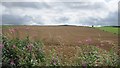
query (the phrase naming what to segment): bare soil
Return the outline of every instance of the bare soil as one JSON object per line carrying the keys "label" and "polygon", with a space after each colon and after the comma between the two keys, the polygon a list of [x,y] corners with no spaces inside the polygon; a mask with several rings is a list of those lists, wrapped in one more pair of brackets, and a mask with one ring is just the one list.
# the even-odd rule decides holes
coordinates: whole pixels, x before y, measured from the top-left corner
{"label": "bare soil", "polygon": [[[22,39],[23,38],[25,38],[29,33],[30,39],[30,40],[34,41],[35,40],[41,40],[44,44],[44,49],[46,53],[46,54],[50,54],[50,49],[51,51],[53,47],[58,55],[62,55],[64,58],[60,60],[65,60],[65,57],[67,58],[68,62],[70,62],[69,60],[73,59],[73,57],[74,59],[76,54],[77,56],[77,51],[81,45],[85,45],[96,46],[105,50],[108,51],[115,46],[119,45],[118,44],[118,35],[107,32],[97,29],[91,27],[75,26],[19,26],[17,27],[11,27],[11,28],[15,28],[16,30],[16,32],[15,33],[11,33],[9,30],[10,28],[8,29],[3,28],[3,30],[2,28],[3,34],[7,35],[10,38],[15,38],[16,36]],[[66,56],[64,56],[65,54]],[[72,61],[71,62],[72,64]]]}

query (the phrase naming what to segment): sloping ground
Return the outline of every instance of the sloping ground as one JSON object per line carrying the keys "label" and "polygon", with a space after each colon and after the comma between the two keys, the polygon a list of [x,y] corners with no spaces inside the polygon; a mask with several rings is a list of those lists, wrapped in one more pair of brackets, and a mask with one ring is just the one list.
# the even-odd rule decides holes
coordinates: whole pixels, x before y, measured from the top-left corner
{"label": "sloping ground", "polygon": [[[73,62],[77,57],[78,56],[81,49],[79,47],[86,45],[92,46],[96,46],[96,47],[106,51],[110,51],[112,48],[115,52],[117,50],[118,40],[118,36],[115,34],[114,34],[97,29],[88,27],[84,27],[68,26],[20,26],[16,27],[12,26],[14,27],[7,28],[3,28],[3,34],[8,36],[10,38],[15,38],[16,36],[22,39],[23,38],[25,38],[28,34],[30,38],[30,40],[41,40],[44,44],[45,45],[44,48],[46,54],[49,58],[49,56],[52,52],[53,49],[54,51],[61,59],[60,59],[63,64],[65,64],[65,62],[73,63]],[[11,31],[11,29],[14,29],[12,28],[16,28],[15,29]],[[100,53],[102,53],[101,51]]]}
{"label": "sloping ground", "polygon": [[33,40],[41,40],[43,41],[45,45],[61,45],[74,46],[82,44],[86,44],[84,45],[90,44],[98,46],[103,48],[109,50],[113,44],[118,44],[118,36],[114,34],[107,32],[101,31],[101,30],[88,27],[83,27],[67,26],[40,26],[42,27],[36,26],[18,26],[20,27],[16,27],[16,32],[19,32],[17,33],[9,33],[11,32],[7,29],[3,29],[3,34],[5,34],[9,35],[10,38],[15,36],[19,36],[20,38],[24,38],[27,34],[28,33],[32,41]]}

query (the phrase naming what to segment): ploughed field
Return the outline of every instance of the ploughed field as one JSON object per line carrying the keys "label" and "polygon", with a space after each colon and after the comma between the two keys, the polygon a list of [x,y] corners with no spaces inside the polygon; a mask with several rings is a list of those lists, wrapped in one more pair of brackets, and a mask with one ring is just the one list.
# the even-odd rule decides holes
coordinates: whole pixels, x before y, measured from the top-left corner
{"label": "ploughed field", "polygon": [[107,50],[109,50],[110,47],[111,49],[112,44],[118,44],[118,35],[103,31],[98,29],[87,27],[83,27],[67,26],[26,26],[28,27],[24,26],[19,26],[15,27],[10,27],[12,28],[16,28],[16,32],[18,32],[17,34],[15,33],[11,33],[9,30],[10,28],[7,29],[3,28],[3,34],[7,35],[9,38],[13,38],[17,37],[21,38],[21,39],[26,37],[27,35],[28,34],[29,34],[30,40],[39,40],[44,41],[42,42],[46,45],[44,46],[62,46],[60,45],[69,46],[74,46],[85,45],[89,45],[89,44],[97,46],[103,48]]}
{"label": "ploughed field", "polygon": [[[118,41],[118,36],[119,35],[108,32],[103,31],[99,29],[90,27],[76,26],[11,26],[7,27],[3,27],[2,31],[3,35],[7,36],[10,39],[15,39],[13,38],[19,37],[20,39],[24,39],[28,34],[31,41],[39,40],[44,44],[43,48],[45,53],[48,58],[49,56],[52,52],[53,50],[59,57],[59,59],[62,64],[66,64],[67,63],[71,65],[71,64],[75,63],[74,61],[80,54],[81,51],[82,53],[82,49],[83,47],[84,51],[91,51],[90,46],[94,46],[100,49],[99,54],[104,52],[102,51],[108,52],[112,49],[115,49],[113,50],[117,51]],[[9,30],[11,29],[16,29],[13,31]],[[88,47],[89,48],[85,47],[83,46],[88,46]]]}

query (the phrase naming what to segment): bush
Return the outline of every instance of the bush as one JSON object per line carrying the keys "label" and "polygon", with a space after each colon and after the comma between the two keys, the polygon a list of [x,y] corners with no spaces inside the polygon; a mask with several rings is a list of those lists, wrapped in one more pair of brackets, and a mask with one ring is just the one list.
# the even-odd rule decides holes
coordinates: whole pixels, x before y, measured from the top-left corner
{"label": "bush", "polygon": [[115,66],[113,67],[118,66],[119,66],[119,62],[118,64],[119,60],[119,57],[116,52],[112,51],[112,48],[110,52],[107,51],[103,49],[101,49],[95,46],[91,46],[85,45],[83,46],[81,46],[81,52],[79,54],[76,64],[82,66],[80,65],[85,66]]}
{"label": "bush", "polygon": [[29,68],[35,66],[39,66],[40,64],[40,66],[44,65],[45,60],[45,56],[43,51],[42,48],[43,44],[39,41],[32,42],[29,40],[29,36],[28,36],[24,39],[21,40],[17,38],[15,39],[9,40],[7,37],[3,36],[2,37],[2,47],[3,45],[2,52],[2,60],[3,66],[7,66],[5,65],[12,67],[16,67],[14,68],[18,67]]}

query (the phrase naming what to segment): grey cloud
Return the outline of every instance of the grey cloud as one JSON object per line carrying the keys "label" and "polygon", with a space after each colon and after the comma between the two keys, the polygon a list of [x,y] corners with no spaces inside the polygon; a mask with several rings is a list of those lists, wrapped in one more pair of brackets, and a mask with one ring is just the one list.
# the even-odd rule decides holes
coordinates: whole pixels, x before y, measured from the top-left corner
{"label": "grey cloud", "polygon": [[118,24],[120,27],[120,2],[119,0],[118,7]]}
{"label": "grey cloud", "polygon": [[53,20],[56,22],[61,23],[68,23],[69,19],[70,18],[64,16],[62,17],[57,17]]}
{"label": "grey cloud", "polygon": [[[109,22],[105,24],[107,25],[111,25],[118,26],[118,12],[114,12],[112,13],[113,12],[109,13],[109,14],[105,19],[101,19],[101,22]],[[119,26],[120,26],[120,25],[119,24]]]}
{"label": "grey cloud", "polygon": [[86,25],[96,25],[98,24],[94,21],[97,21],[99,19],[95,18],[89,17],[91,18],[87,18],[81,21],[80,19],[79,24]]}
{"label": "grey cloud", "polygon": [[2,25],[2,16],[0,14],[0,25]]}
{"label": "grey cloud", "polygon": [[[118,26],[118,16],[117,12],[113,12],[115,13],[109,13],[109,15],[105,18],[101,19],[103,18],[97,18],[91,17],[83,20],[85,20],[83,23],[82,21],[83,25],[96,25],[109,26],[107,25],[112,26]],[[119,24],[119,26],[120,26],[120,25]]]}
{"label": "grey cloud", "polygon": [[[33,23],[40,24],[44,25],[42,24],[44,24],[40,18],[36,20],[33,20],[31,16],[26,16],[28,15],[24,16],[14,15],[7,14],[3,14],[2,17],[2,25],[8,25],[6,24],[17,25],[29,25]],[[38,17],[37,16],[37,18],[38,18]]]}
{"label": "grey cloud", "polygon": [[[103,7],[104,8],[107,7],[103,4],[105,3],[98,2],[94,3],[88,2],[56,2],[48,4],[46,3],[40,2],[42,3],[38,2],[3,2],[2,5],[5,6],[8,11],[6,11],[10,13],[13,11],[9,11],[10,9],[17,8],[21,9],[26,8],[35,8],[35,10],[44,8],[48,9],[52,11],[58,11],[59,14],[63,9],[63,12],[65,12],[64,10],[70,9],[71,10],[76,9],[76,11],[77,13],[77,10],[94,10],[101,9],[99,10],[104,11]],[[43,20],[42,19],[41,17],[43,17],[39,15],[38,17],[34,17],[36,18],[35,21],[32,17],[34,16],[20,16],[20,14],[16,14],[12,13],[14,14],[3,14],[2,17],[2,23],[5,24],[21,25],[23,24],[28,25],[32,23],[40,24],[44,24],[46,22]],[[91,17],[83,19],[83,21],[80,20],[79,22],[71,22],[76,24],[80,23],[78,24],[89,25],[115,25],[119,24],[117,22],[118,20],[117,16],[117,12],[115,13],[111,13],[107,16],[109,17],[103,18],[105,19],[99,18]],[[52,20],[48,20],[56,24],[62,23],[67,24],[65,23],[69,24],[71,23],[70,21],[70,17],[68,16],[64,16],[64,15],[60,17],[50,18]],[[54,7],[58,8],[53,10]],[[75,12],[72,12],[74,16],[74,14]],[[45,12],[42,10],[41,10],[41,11]],[[31,10],[30,12],[32,12]]]}
{"label": "grey cloud", "polygon": [[23,25],[28,24],[27,21],[28,23],[31,19],[31,17],[27,16],[21,17],[17,15],[9,15],[11,14],[7,15],[9,14],[5,14],[3,15],[2,16],[2,23],[3,25],[6,24],[19,25]]}
{"label": "grey cloud", "polygon": [[30,8],[39,9],[46,8],[50,8],[50,6],[43,2],[3,2],[2,5],[8,8]]}
{"label": "grey cloud", "polygon": [[77,10],[81,9],[79,10],[83,9],[87,9],[88,11],[88,9],[93,10],[93,9],[97,10],[95,9],[100,9],[105,7],[104,4],[105,3],[99,2],[94,3],[90,2],[63,2],[65,5],[66,6],[71,9],[79,9]]}
{"label": "grey cloud", "polygon": [[92,9],[90,10],[95,9],[105,8],[104,7],[104,3],[99,2],[95,3],[87,2],[53,2],[49,4],[44,2],[3,2],[2,5],[9,8],[13,8],[17,7],[22,8],[30,8],[43,9],[41,8],[51,9],[55,7],[59,8],[56,10],[62,10],[60,9],[66,10],[63,8],[70,9],[75,9],[79,10],[84,9]]}
{"label": "grey cloud", "polygon": [[34,18],[36,19],[32,19],[33,22],[39,25],[44,25],[44,21],[43,21],[41,16],[37,16],[37,17]]}
{"label": "grey cloud", "polygon": [[104,0],[107,2],[112,1],[110,0]]}

